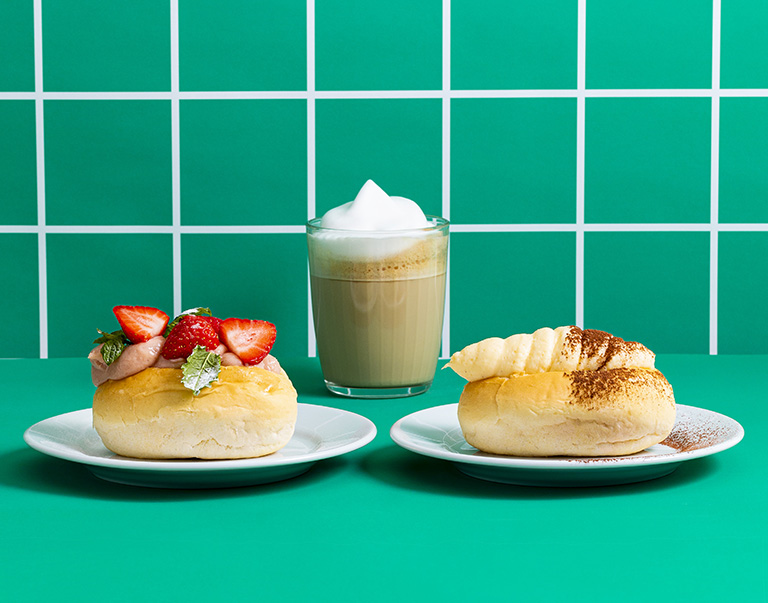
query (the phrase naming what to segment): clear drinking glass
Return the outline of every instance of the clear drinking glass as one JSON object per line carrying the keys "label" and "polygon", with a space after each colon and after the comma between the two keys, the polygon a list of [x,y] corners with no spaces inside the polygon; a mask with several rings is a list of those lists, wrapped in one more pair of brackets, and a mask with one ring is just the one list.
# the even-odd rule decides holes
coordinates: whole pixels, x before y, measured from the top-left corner
{"label": "clear drinking glass", "polygon": [[430,227],[393,231],[356,231],[322,228],[318,217],[306,223],[313,316],[318,353],[325,382],[329,390],[339,395],[369,398],[401,397],[419,394],[428,390],[434,377],[440,350],[444,311],[449,222],[443,218],[428,216]]}

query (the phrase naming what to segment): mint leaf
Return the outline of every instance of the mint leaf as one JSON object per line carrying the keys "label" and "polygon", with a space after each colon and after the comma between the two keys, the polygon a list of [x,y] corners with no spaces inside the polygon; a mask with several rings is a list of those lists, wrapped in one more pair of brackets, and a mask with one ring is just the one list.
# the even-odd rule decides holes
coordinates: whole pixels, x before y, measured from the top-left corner
{"label": "mint leaf", "polygon": [[167,338],[172,329],[181,321],[183,317],[188,315],[207,316],[212,316],[212,311],[208,308],[198,307],[196,308],[188,309],[177,316],[168,324],[164,332],[163,336]]}
{"label": "mint leaf", "polygon": [[99,343],[103,344],[101,348],[101,354],[105,363],[109,365],[115,361],[119,357],[130,342],[122,330],[118,330],[111,333],[107,333],[97,329],[101,336],[95,339],[93,343]]}
{"label": "mint leaf", "polygon": [[192,390],[194,395],[198,395],[204,387],[210,387],[212,383],[218,379],[221,367],[221,356],[211,351],[206,350],[203,346],[196,345],[186,362],[181,367],[183,372],[182,383],[187,388]]}

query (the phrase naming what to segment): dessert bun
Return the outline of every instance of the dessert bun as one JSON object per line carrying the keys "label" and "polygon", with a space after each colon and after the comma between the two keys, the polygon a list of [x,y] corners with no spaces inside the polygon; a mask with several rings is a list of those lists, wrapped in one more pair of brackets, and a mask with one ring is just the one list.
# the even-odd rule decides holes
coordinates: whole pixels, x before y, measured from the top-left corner
{"label": "dessert bun", "polygon": [[507,377],[494,377],[466,384],[460,398],[458,417],[465,438],[469,444],[483,451],[495,454],[522,456],[611,456],[632,454],[660,442],[670,433],[675,421],[675,406],[671,386],[657,369],[618,368],[601,371],[548,372]]}
{"label": "dessert bun", "polygon": [[673,390],[663,374],[654,367],[655,355],[638,342],[626,342],[605,332],[569,326],[556,329],[541,329],[532,334],[515,335],[505,340],[493,338],[476,343],[453,355],[448,365],[470,382],[463,389],[458,406],[458,418],[466,442],[482,451],[495,454],[536,457],[547,456],[616,456],[636,453],[665,439],[674,426],[676,414]]}
{"label": "dessert bun", "polygon": [[252,458],[273,453],[287,444],[293,434],[297,416],[297,393],[283,369],[278,373],[253,366],[222,366],[218,380],[196,394],[182,384],[182,369],[151,367],[119,380],[108,380],[97,387],[93,401],[93,426],[108,449],[120,455],[138,458],[165,459],[179,458],[224,459]]}

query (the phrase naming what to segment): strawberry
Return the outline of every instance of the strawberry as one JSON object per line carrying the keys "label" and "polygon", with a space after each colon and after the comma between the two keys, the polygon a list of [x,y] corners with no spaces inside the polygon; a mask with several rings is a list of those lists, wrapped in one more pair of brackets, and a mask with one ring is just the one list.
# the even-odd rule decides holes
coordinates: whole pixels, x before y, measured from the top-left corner
{"label": "strawberry", "polygon": [[153,337],[162,334],[169,320],[169,316],[160,310],[152,307],[136,306],[114,306],[113,311],[123,331],[131,343],[138,343],[147,341]]}
{"label": "strawberry", "polygon": [[262,361],[268,354],[274,344],[276,337],[276,329],[274,324],[266,321],[229,318],[221,322],[221,340],[228,348],[238,356],[245,365],[255,365]]}
{"label": "strawberry", "polygon": [[161,351],[161,355],[167,359],[188,358],[197,344],[209,350],[213,350],[221,344],[214,327],[204,316],[187,315],[171,330]]}
{"label": "strawberry", "polygon": [[204,319],[211,323],[219,338],[221,336],[221,332],[220,328],[222,323],[222,319],[211,316],[200,316]]}

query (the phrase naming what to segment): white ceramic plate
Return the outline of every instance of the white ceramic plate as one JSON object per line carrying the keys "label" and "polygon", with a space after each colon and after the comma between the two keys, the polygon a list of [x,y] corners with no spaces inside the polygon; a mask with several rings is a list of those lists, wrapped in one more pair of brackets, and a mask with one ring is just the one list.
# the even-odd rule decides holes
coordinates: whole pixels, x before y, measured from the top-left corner
{"label": "white ceramic plate", "polygon": [[211,488],[253,485],[289,479],[305,472],[317,461],[351,452],[369,443],[376,436],[376,428],[370,420],[357,414],[335,408],[299,403],[297,423],[293,437],[284,448],[268,456],[250,459],[226,460],[146,460],[119,456],[106,449],[92,426],[92,409],[79,410],[50,418],[33,425],[25,432],[24,439],[29,446],[47,455],[83,464],[96,476],[109,481],[133,485],[167,488]]}
{"label": "white ceramic plate", "polygon": [[404,448],[423,455],[454,462],[461,471],[473,477],[509,484],[548,486],[584,486],[607,485],[644,481],[667,475],[676,469],[681,462],[710,455],[727,449],[737,444],[745,434],[742,426],[733,419],[712,411],[684,405],[677,405],[677,418],[672,433],[665,441],[633,455],[617,457],[521,457],[496,455],[480,452],[465,441],[457,419],[457,403],[425,409],[402,418],[391,427],[390,435],[397,444]]}

